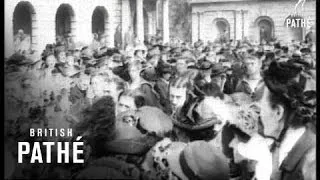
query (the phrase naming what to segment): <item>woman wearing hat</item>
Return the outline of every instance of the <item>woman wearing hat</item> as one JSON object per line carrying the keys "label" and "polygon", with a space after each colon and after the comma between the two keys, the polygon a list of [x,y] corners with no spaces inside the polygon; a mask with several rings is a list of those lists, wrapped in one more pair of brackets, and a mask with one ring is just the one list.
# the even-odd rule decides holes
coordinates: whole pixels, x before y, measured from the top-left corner
{"label": "woman wearing hat", "polygon": [[135,91],[139,94],[143,94],[144,96],[145,101],[146,105],[153,106],[163,109],[160,103],[159,102],[158,94],[154,90],[154,85],[151,83],[147,81],[141,76],[142,68],[142,64],[138,60],[131,62],[127,65],[126,71],[128,71],[122,75],[125,79],[123,79],[127,81],[127,89],[130,90]]}
{"label": "woman wearing hat", "polygon": [[310,158],[316,147],[316,135],[310,128],[310,123],[314,122],[316,117],[314,108],[316,107],[315,101],[311,100],[315,98],[315,92],[304,90],[304,84],[299,82],[296,78],[301,71],[299,67],[293,66],[286,62],[282,63],[273,62],[265,73],[264,78],[265,85],[262,90],[262,96],[255,97],[255,105],[261,108],[260,114],[261,120],[259,124],[259,133],[253,136],[249,141],[238,146],[238,151],[245,157],[257,161],[256,170],[256,179],[273,179],[277,180],[296,179],[307,179],[311,176],[314,180],[316,176],[315,163],[315,158]]}
{"label": "woman wearing hat", "polygon": [[[89,166],[78,174],[76,178],[92,178],[96,179],[99,178],[109,179],[113,178],[120,179],[145,179],[156,178],[157,174],[153,168],[153,159],[146,158],[146,155],[150,149],[154,146],[157,141],[169,134],[172,129],[172,123],[169,117],[160,110],[154,107],[149,107],[147,106],[139,108],[139,110],[131,110],[120,113],[115,118],[114,109],[114,104],[110,97],[105,97],[93,104],[92,107],[87,109],[85,116],[85,120],[77,125],[77,132],[83,135],[86,141],[92,149],[91,157],[94,157]],[[150,120],[150,114],[154,118]],[[100,116],[102,112],[104,116]]]}
{"label": "woman wearing hat", "polygon": [[220,180],[225,180],[229,179],[229,174],[228,159],[224,155],[221,150],[204,141],[195,141],[187,144],[180,142],[173,142],[166,151],[166,155],[164,159],[168,162],[168,167],[173,177],[177,177],[182,180],[211,180],[215,179]]}
{"label": "woman wearing hat", "polygon": [[170,65],[163,63],[159,63],[157,68],[156,69],[157,73],[159,77],[155,84],[154,88],[155,90],[159,95],[160,104],[164,107],[165,113],[166,111],[169,115],[171,111],[170,105],[169,94],[169,82],[171,78],[173,71]]}

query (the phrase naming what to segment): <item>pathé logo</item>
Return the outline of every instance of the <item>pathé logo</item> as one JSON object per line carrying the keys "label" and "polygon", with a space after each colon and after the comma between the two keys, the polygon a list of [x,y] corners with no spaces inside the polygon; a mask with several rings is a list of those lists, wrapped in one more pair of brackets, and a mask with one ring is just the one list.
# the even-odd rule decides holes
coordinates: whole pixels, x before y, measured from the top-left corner
{"label": "path\u00e9 logo", "polygon": [[299,5],[301,9],[301,13],[303,10],[304,6],[306,2],[306,0],[298,0],[298,1],[295,5],[294,9],[294,13],[293,14],[288,16],[285,21],[285,24],[287,28],[310,28],[312,26],[312,22],[310,18],[307,18],[302,15],[303,14],[298,12]]}

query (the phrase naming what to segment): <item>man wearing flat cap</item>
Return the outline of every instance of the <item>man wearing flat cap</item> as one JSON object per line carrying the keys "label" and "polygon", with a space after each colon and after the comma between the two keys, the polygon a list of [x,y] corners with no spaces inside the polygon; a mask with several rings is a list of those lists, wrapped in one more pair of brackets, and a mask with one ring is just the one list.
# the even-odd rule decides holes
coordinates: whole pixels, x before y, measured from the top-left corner
{"label": "man wearing flat cap", "polygon": [[237,83],[235,88],[235,92],[243,92],[248,94],[251,95],[259,88],[260,88],[263,81],[262,77],[261,76],[261,68],[262,64],[261,60],[254,56],[250,55],[244,58],[243,66],[244,68],[244,72],[242,76]]}

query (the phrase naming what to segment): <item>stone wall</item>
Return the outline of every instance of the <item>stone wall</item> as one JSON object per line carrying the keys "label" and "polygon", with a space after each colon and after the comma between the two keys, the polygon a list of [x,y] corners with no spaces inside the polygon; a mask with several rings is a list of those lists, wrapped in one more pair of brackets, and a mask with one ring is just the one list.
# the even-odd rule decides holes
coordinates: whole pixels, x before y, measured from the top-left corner
{"label": "stone wall", "polygon": [[45,48],[46,44],[55,42],[55,19],[57,10],[61,4],[67,4],[71,6],[74,14],[72,29],[73,29],[73,36],[76,42],[90,43],[92,39],[92,33],[91,26],[93,10],[98,6],[102,6],[106,9],[108,16],[108,20],[106,24],[105,32],[107,33],[107,39],[109,46],[114,46],[114,35],[116,28],[122,21],[128,18],[122,18],[121,12],[122,0],[28,0],[24,1],[18,0],[5,0],[5,56],[8,57],[13,53],[13,16],[15,8],[19,3],[27,3],[33,8],[34,12],[32,20],[32,43],[33,49],[40,51]]}
{"label": "stone wall", "polygon": [[172,37],[176,37],[182,40],[187,41],[191,41],[191,7],[189,3],[192,0],[170,0],[169,3],[169,11],[170,31],[170,36]]}
{"label": "stone wall", "polygon": [[[289,0],[280,1],[270,0],[268,1],[251,1],[227,2],[197,3],[192,3],[192,41],[194,42],[198,40],[198,38],[205,40],[209,40],[213,41],[217,36],[217,32],[215,32],[215,19],[220,18],[227,20],[230,26],[230,39],[241,39],[246,37],[252,40],[259,40],[259,30],[257,27],[257,21],[259,17],[270,20],[274,26],[273,35],[278,39],[284,41],[289,41],[294,38],[294,33],[292,28],[287,28],[284,24],[287,17],[294,13],[294,8],[297,1]],[[310,20],[314,25],[316,18],[316,0],[310,0],[305,2],[304,8],[298,8],[298,14],[305,18]],[[302,36],[304,36],[308,30],[307,28],[303,28]]]}

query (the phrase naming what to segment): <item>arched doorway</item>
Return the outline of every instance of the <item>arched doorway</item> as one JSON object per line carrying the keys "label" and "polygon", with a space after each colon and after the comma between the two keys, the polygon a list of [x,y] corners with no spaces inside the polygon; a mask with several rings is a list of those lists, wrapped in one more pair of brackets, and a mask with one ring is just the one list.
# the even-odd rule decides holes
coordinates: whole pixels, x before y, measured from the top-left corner
{"label": "arched doorway", "polygon": [[[291,22],[296,20],[297,19],[302,20],[300,19],[304,19],[303,17],[299,16],[290,16],[292,15],[288,16],[285,20],[284,24],[285,26],[288,30],[288,37],[289,39],[287,40],[292,41],[292,40],[296,41],[300,41],[303,40],[303,28],[301,27],[297,27],[291,28],[290,26]],[[288,27],[287,26],[287,19],[290,23]]]}
{"label": "arched doorway", "polygon": [[14,41],[16,42],[19,35],[18,32],[23,32],[24,36],[24,46],[30,46],[25,49],[29,49],[29,47],[34,48],[30,45],[34,46],[35,42],[33,36],[34,38],[35,34],[34,29],[36,29],[35,25],[36,19],[36,14],[34,8],[30,2],[22,1],[16,5],[16,6],[14,10],[13,17],[13,29]]}
{"label": "arched doorway", "polygon": [[230,26],[227,20],[223,18],[218,18],[213,21],[213,22],[216,34],[216,40],[218,40],[220,42],[225,42],[229,41],[230,37]]}
{"label": "arched doorway", "polygon": [[270,17],[264,16],[257,18],[256,22],[255,20],[255,24],[258,28],[259,32],[259,39],[261,43],[263,39],[264,40],[267,42],[271,41],[273,39],[274,35],[274,25],[273,21]]}
{"label": "arched doorway", "polygon": [[72,35],[74,32],[75,19],[75,15],[73,10],[71,6],[68,4],[61,4],[58,9],[56,15],[56,37],[59,37],[66,38],[67,35],[70,34]]}
{"label": "arched doorway", "polygon": [[106,33],[105,31],[106,31],[108,24],[108,14],[106,9],[104,8],[106,7],[98,6],[98,8],[97,6],[93,12],[92,17],[92,33],[97,33],[99,35],[99,39],[100,39],[102,35]]}

